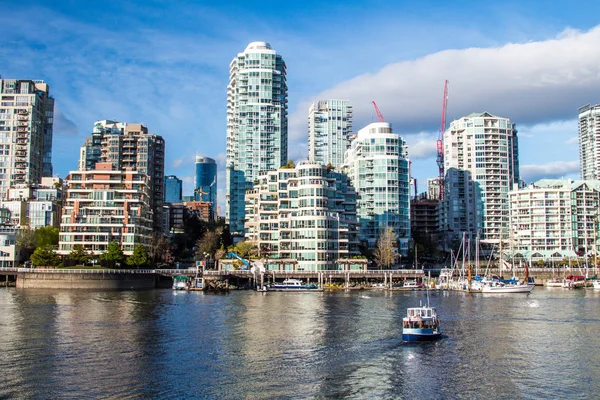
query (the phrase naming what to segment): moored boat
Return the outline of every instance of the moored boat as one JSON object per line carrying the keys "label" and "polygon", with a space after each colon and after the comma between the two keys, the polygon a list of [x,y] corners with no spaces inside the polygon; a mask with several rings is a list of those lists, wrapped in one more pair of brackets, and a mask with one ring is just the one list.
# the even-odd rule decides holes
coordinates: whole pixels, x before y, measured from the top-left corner
{"label": "moored boat", "polygon": [[593,281],[593,288],[599,290],[600,290],[600,280],[597,280]]}
{"label": "moored boat", "polygon": [[435,308],[428,306],[423,306],[407,309],[407,316],[403,318],[402,340],[406,342],[416,342],[431,341],[439,339],[441,336],[440,322]]}
{"label": "moored boat", "polygon": [[268,291],[299,291],[303,292],[310,291],[323,291],[317,284],[305,284],[302,280],[289,278],[280,283],[273,283],[265,288]]}
{"label": "moored boat", "polygon": [[484,285],[481,290],[482,293],[528,293],[532,291],[534,287],[534,284],[524,283],[506,283],[498,281]]}
{"label": "moored boat", "polygon": [[180,276],[174,276],[173,279],[173,284],[172,286],[173,290],[188,290],[190,285],[190,279],[188,276],[182,275],[178,275]]}

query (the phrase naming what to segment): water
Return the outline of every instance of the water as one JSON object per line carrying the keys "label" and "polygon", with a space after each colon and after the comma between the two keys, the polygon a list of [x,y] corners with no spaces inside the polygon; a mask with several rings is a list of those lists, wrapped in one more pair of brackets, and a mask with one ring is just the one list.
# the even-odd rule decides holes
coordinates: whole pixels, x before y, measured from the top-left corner
{"label": "water", "polygon": [[495,398],[599,398],[600,381],[600,291],[535,288],[532,294],[490,295],[455,293],[431,294],[431,301],[441,315],[444,338],[436,343],[413,345],[401,343],[401,326],[406,307],[417,306],[425,294],[375,291],[339,293],[272,293],[236,292],[226,295],[164,290],[108,292],[0,289],[0,370],[2,374],[0,398],[207,398],[211,399],[382,398],[482,399]]}

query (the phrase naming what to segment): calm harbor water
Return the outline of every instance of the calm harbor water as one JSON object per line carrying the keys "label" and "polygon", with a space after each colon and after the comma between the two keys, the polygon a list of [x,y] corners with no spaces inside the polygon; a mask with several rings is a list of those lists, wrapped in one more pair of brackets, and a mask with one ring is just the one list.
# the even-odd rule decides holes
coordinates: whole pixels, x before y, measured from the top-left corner
{"label": "calm harbor water", "polygon": [[0,288],[0,370],[2,374],[0,398],[203,398],[215,399],[330,398],[513,398],[600,398],[600,291],[535,288],[532,294],[494,295],[454,293],[432,293],[431,300],[441,316],[445,336],[440,342],[411,346],[401,342],[401,326],[406,307],[418,305],[425,293],[382,292],[374,291],[327,293],[272,293],[236,292],[226,295],[164,290],[111,292],[19,290]]}

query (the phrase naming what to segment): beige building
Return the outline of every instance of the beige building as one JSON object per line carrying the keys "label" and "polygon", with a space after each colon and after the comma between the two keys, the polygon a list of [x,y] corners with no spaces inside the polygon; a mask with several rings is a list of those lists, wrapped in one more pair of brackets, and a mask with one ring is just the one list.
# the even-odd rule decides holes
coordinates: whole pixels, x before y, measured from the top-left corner
{"label": "beige building", "polygon": [[96,255],[106,252],[109,242],[116,241],[120,243],[123,251],[126,255],[131,255],[135,245],[142,244],[149,247],[152,230],[152,212],[150,204],[150,186],[147,174],[129,169],[117,169],[110,163],[97,163],[95,170],[81,171],[71,171],[67,179],[68,186],[59,234],[59,254],[68,255],[72,250],[74,245],[79,244]]}

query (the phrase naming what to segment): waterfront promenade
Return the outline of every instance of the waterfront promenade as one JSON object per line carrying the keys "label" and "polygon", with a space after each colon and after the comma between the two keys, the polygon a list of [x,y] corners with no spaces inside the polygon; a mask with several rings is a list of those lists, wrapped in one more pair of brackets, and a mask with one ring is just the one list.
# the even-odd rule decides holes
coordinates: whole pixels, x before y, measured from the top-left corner
{"label": "waterfront promenade", "polygon": [[[433,279],[439,274],[440,269],[424,270],[420,269],[360,270],[287,271],[281,270],[269,270],[259,273],[248,270],[205,270],[193,268],[185,269],[83,269],[21,268],[0,268],[0,281],[3,286],[16,286],[22,288],[60,288],[87,289],[91,288],[102,289],[137,289],[169,286],[168,282],[176,275],[202,276],[209,287],[216,287],[218,282],[234,283],[234,287],[254,287],[289,278],[300,279],[308,283],[316,283],[321,287],[352,288],[361,287],[366,288],[372,285],[390,289],[406,279],[425,280],[430,274]],[[528,272],[535,280],[536,285],[543,285],[545,281],[557,277],[582,274],[580,270],[572,268],[562,269],[533,268]],[[510,271],[492,270],[487,271],[489,275],[499,275],[510,276]],[[524,269],[515,269],[514,274],[519,277],[524,277],[525,273]],[[596,273],[590,271],[590,277]]]}

